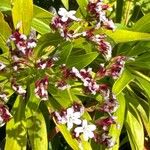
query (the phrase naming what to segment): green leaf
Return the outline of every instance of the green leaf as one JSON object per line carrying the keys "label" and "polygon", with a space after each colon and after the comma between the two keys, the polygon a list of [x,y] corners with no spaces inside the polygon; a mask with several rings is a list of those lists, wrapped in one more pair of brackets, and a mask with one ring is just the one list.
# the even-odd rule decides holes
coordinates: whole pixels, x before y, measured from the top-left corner
{"label": "green leaf", "polygon": [[139,114],[137,112],[136,108],[130,103],[128,107],[126,119],[125,125],[127,132],[130,143],[132,150],[140,150],[144,149],[144,131],[143,127]]}
{"label": "green leaf", "polygon": [[25,114],[24,112],[25,106],[25,102],[22,98],[18,96],[12,109],[12,112],[13,118],[7,123],[6,128],[6,139],[5,150],[15,149],[16,150],[26,150],[26,144],[27,140],[26,129]]}
{"label": "green leaf", "polygon": [[79,8],[83,16],[86,17],[87,14],[87,10],[88,0],[76,0],[79,6]]}
{"label": "green leaf", "polygon": [[115,82],[113,86],[112,90],[115,95],[117,95],[121,92],[122,92],[125,87],[134,79],[133,75],[126,69],[125,68],[122,74]]}
{"label": "green leaf", "polygon": [[96,57],[100,54],[97,52],[90,52],[92,53],[82,54],[84,55],[70,56],[68,59],[67,66],[70,67],[78,67],[76,68],[81,69],[85,67],[91,63],[95,58],[96,60]]}
{"label": "green leaf", "polygon": [[70,133],[67,129],[65,125],[61,125],[57,124],[57,126],[60,131],[69,145],[71,146],[73,150],[80,150],[79,145],[76,139],[73,139],[71,134]]}
{"label": "green leaf", "polygon": [[33,15],[32,26],[35,30],[41,34],[43,34],[47,33],[51,31],[49,24],[50,24],[50,20],[52,19],[53,15],[52,13],[48,12],[48,11],[41,8],[35,5],[34,4],[33,11]]}
{"label": "green leaf", "polygon": [[29,88],[30,97],[29,98],[26,105],[25,112],[26,118],[28,118],[34,115],[35,112],[37,111],[40,104],[41,100],[35,96],[34,90],[35,88],[34,83],[30,85]]}
{"label": "green leaf", "polygon": [[14,3],[13,9],[12,10],[12,14],[14,26],[16,28],[17,25],[20,21],[22,24],[20,31],[25,34],[28,35],[30,33],[31,23],[33,15],[33,1],[31,0],[15,0]]}
{"label": "green leaf", "polygon": [[67,64],[68,59],[72,50],[73,46],[71,42],[67,42],[65,43],[58,48],[61,50],[57,51],[56,54],[56,56],[58,51],[58,53],[59,59],[58,64]]}
{"label": "green leaf", "polygon": [[140,20],[135,23],[132,29],[135,31],[148,32],[150,32],[150,13],[147,14],[140,19]]}
{"label": "green leaf", "polygon": [[1,0],[0,3],[0,11],[10,11],[11,9],[11,1],[9,0]]}
{"label": "green leaf", "polygon": [[4,17],[2,13],[0,11],[0,48],[2,48],[3,52],[7,52],[8,51],[8,47],[6,46],[6,42],[9,37],[11,34],[11,30],[9,26],[5,20],[4,21]]}
{"label": "green leaf", "polygon": [[[53,86],[49,86],[48,92],[49,90],[49,92],[53,97],[63,108],[67,108],[68,107],[73,103],[73,99],[75,99],[71,97],[73,97],[73,94],[72,93],[68,93],[68,91],[66,90],[63,91],[58,89],[57,88]],[[75,95],[74,96],[75,98]]]}
{"label": "green leaf", "polygon": [[117,97],[118,103],[119,101],[119,106],[118,110],[114,113],[114,116],[117,116],[117,124],[119,125],[111,125],[109,132],[113,139],[113,140],[117,142],[117,145],[111,149],[113,150],[117,149],[119,145],[119,139],[123,125],[125,116],[126,102],[125,98],[123,94],[124,93],[120,93]]}
{"label": "green leaf", "polygon": [[35,111],[34,115],[31,117],[27,119],[27,129],[30,142],[31,146],[33,150],[47,150],[48,148],[48,143],[47,132],[45,120],[43,116],[43,115],[40,110],[36,111]]}
{"label": "green leaf", "polygon": [[67,10],[68,8],[69,10],[69,0],[61,0],[61,1]]}
{"label": "green leaf", "polygon": [[38,57],[36,56],[40,57],[43,51],[43,49],[49,46],[56,46],[61,43],[64,42],[63,38],[61,37],[60,36],[58,33],[48,33],[43,35],[42,35],[38,41],[37,47],[35,49],[35,56]]}
{"label": "green leaf", "polygon": [[134,41],[141,41],[139,40],[143,41],[147,41],[150,40],[150,34],[141,32],[137,32],[126,30],[115,29],[117,30],[115,31],[111,31],[107,30],[105,33],[117,43],[127,42]]}

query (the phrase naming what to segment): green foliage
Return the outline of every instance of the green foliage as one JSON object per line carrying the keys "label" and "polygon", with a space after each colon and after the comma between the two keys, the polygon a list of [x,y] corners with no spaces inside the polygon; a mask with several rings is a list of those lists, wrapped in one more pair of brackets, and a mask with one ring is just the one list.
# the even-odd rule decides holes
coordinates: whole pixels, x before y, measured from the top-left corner
{"label": "green foliage", "polygon": [[[113,115],[110,113],[104,113],[100,111],[100,107],[105,101],[105,96],[101,92],[94,94],[89,92],[86,88],[81,77],[70,76],[62,69],[64,63],[69,71],[75,66],[78,70],[92,68],[91,78],[99,84],[107,84],[111,92],[110,93],[115,95],[119,106],[117,110],[113,114],[116,118],[115,123],[108,127],[109,134],[116,143],[112,150],[124,149],[125,143],[129,144],[132,150],[142,150],[147,148],[145,144],[147,138],[150,142],[150,93],[149,89],[150,85],[150,30],[150,16],[148,2],[140,0],[136,1],[131,1],[115,0],[109,1],[113,7],[112,12],[108,12],[107,16],[111,16],[117,24],[117,28],[113,31],[101,28],[95,30],[92,34],[99,35],[107,35],[106,39],[113,47],[112,57],[107,60],[97,47],[99,46],[92,41],[89,37],[84,36],[84,31],[90,31],[94,26],[95,21],[87,10],[88,0],[76,0],[75,4],[78,5],[77,16],[83,19],[77,22],[71,22],[68,28],[70,35],[74,29],[74,33],[82,33],[81,37],[70,38],[62,37],[61,30],[54,31],[54,27],[50,24],[53,19],[54,14],[38,6],[34,5],[32,0],[16,0],[12,1],[8,0],[0,0],[0,48],[3,52],[0,56],[0,62],[6,65],[6,69],[0,69],[0,95],[5,91],[9,100],[7,102],[3,102],[0,97],[0,105],[8,105],[11,111],[12,117],[6,124],[6,137],[5,150],[26,150],[24,149],[40,150],[55,149],[57,139],[59,135],[64,142],[58,140],[57,147],[58,150],[63,142],[64,149],[72,149],[77,150],[81,149],[88,150],[104,150],[109,148],[102,145],[102,141],[97,144],[93,139],[86,141],[83,135],[79,136],[79,140],[74,137],[72,130],[68,130],[66,124],[60,123],[54,116],[55,111],[63,113],[66,109],[77,103],[84,107],[84,112],[82,118],[88,120],[91,124],[95,124],[98,119],[102,117],[107,117]],[[11,40],[11,47],[9,43],[11,32],[15,30],[19,22],[22,22],[19,28],[19,32],[24,34],[28,37],[30,31],[34,29],[37,40],[37,45],[34,49],[32,57],[22,57],[21,62],[23,61],[26,66],[15,72],[13,68],[15,65],[12,58],[13,53],[11,49],[15,49],[19,48]],[[103,64],[107,71],[111,66],[119,55],[125,57],[125,63],[123,72],[116,79],[109,75],[109,72],[106,76],[98,75],[99,64]],[[48,100],[42,100],[42,98],[37,96],[36,89],[37,84],[48,90]],[[12,89],[15,81],[26,89],[26,93],[20,95]],[[39,69],[37,61],[50,58],[49,64],[50,68]],[[64,80],[71,87],[61,91],[57,86],[57,82]],[[67,10],[75,6],[68,6],[72,2],[68,0],[61,0],[61,2]],[[44,81],[49,78],[48,84],[44,84],[39,82],[43,77]],[[95,132],[101,135],[102,127],[98,127]],[[17,95],[16,99],[13,95]]]}

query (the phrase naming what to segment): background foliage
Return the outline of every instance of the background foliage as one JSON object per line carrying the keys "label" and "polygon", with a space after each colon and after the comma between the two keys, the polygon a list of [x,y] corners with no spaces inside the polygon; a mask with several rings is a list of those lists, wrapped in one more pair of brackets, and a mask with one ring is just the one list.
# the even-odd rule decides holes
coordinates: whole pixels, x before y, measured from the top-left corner
{"label": "background foliage", "polygon": [[[124,72],[114,83],[112,88],[113,92],[117,97],[120,106],[115,114],[122,130],[117,130],[116,126],[112,125],[109,130],[110,133],[117,142],[112,150],[123,149],[141,150],[145,148],[149,149],[150,145],[150,76],[150,4],[149,0],[106,0],[112,5],[113,11],[108,15],[113,19],[116,24],[117,28],[115,32],[107,31],[109,30],[104,31],[111,39],[114,47],[113,56],[123,55],[134,58],[126,63]],[[52,48],[57,46],[61,41],[61,46],[56,51],[56,55],[60,50],[60,64],[65,62],[70,67],[83,68],[87,66],[93,67],[97,65],[97,62],[103,62],[103,59],[97,57],[97,53],[91,51],[88,44],[83,41],[76,40],[74,43],[67,43],[58,35],[53,33],[52,29],[49,26],[51,20],[53,16],[52,7],[56,8],[56,10],[63,6],[70,10],[75,9],[84,19],[85,11],[85,5],[87,4],[87,0],[78,0],[74,1],[64,0],[34,0],[34,5],[31,0],[12,0],[0,0],[0,46],[1,50],[0,61],[8,63],[10,61],[6,59],[8,56],[8,47],[6,46],[6,42],[11,33],[14,29],[20,18],[22,18],[23,25],[21,30],[24,34],[28,34],[31,27],[35,29],[39,37],[37,46],[35,49],[35,57],[40,57],[47,51]],[[29,84],[28,88],[29,92],[28,101],[24,102],[20,96],[19,96],[10,89],[9,83],[5,83],[5,75],[0,74],[1,85],[4,84],[6,89],[9,94],[9,100],[7,104],[11,111],[13,118],[4,126],[0,128],[0,134],[1,148],[10,149],[20,150],[23,149],[48,150],[71,149],[78,149],[78,145],[77,141],[72,139],[71,136],[65,127],[60,125],[56,125],[52,118],[50,117],[49,112],[61,107],[65,108],[70,106],[71,101],[67,91],[59,92],[52,84],[49,90],[49,101],[45,102],[41,102],[32,94],[33,88],[33,84]],[[79,94],[78,89],[70,90],[72,98],[77,99],[86,104],[93,105],[93,96],[88,97],[83,94]],[[97,150],[106,148],[96,144],[83,143],[85,149],[92,149]],[[73,52],[78,49],[77,53]],[[83,48],[85,52],[83,55]]]}

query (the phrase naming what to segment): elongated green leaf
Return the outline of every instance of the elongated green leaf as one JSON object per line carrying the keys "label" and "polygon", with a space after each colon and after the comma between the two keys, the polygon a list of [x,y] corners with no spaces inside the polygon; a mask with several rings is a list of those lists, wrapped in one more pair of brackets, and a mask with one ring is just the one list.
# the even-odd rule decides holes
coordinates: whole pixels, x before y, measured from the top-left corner
{"label": "elongated green leaf", "polygon": [[67,129],[65,125],[58,125],[57,123],[57,126],[60,131],[69,145],[74,149],[72,150],[80,150],[79,145],[76,139],[73,139],[70,133]]}
{"label": "elongated green leaf", "polygon": [[144,16],[138,21],[137,21],[133,27],[133,30],[136,31],[146,32],[150,32],[150,13],[149,13]]}
{"label": "elongated green leaf", "polygon": [[6,139],[5,150],[15,149],[16,150],[26,150],[27,135],[26,134],[26,126],[24,110],[25,106],[25,102],[22,98],[18,96],[12,109],[12,113],[13,117],[7,124],[6,129]]}
{"label": "elongated green leaf", "polygon": [[11,34],[11,30],[9,26],[5,20],[4,21],[4,17],[2,13],[0,11],[0,49],[1,47],[3,51],[6,52],[8,51],[8,47],[6,46],[6,42],[9,37]]}
{"label": "elongated green leaf", "polygon": [[33,15],[33,1],[31,0],[15,0],[14,3],[14,5],[12,11],[12,13],[13,21],[15,28],[20,21],[22,23],[22,27],[21,27],[20,31],[25,34],[29,34],[31,26],[31,23]]}
{"label": "elongated green leaf", "polygon": [[127,30],[119,30],[119,29],[115,31],[106,31],[106,34],[111,38],[117,43],[127,42],[134,41],[138,41],[142,40],[142,41],[146,40],[144,41],[150,40],[150,34],[141,32],[135,32]]}
{"label": "elongated green leaf", "polygon": [[34,91],[35,87],[34,83],[32,83],[29,88],[30,97],[29,98],[26,105],[25,112],[26,118],[28,118],[34,115],[34,114],[38,109],[39,105],[41,101],[41,100],[36,97],[33,91]]}
{"label": "elongated green leaf", "polygon": [[9,0],[1,0],[0,3],[0,11],[10,11],[11,9],[11,1]]}
{"label": "elongated green leaf", "polygon": [[118,95],[122,90],[123,92],[123,90],[134,78],[134,76],[126,69],[125,69],[122,74],[117,80],[114,84],[112,90],[115,95]]}
{"label": "elongated green leaf", "polygon": [[90,52],[92,53],[82,54],[84,55],[70,56],[68,59],[67,66],[70,67],[78,67],[76,68],[81,69],[87,66],[88,65],[99,55],[98,52]]}
{"label": "elongated green leaf", "polygon": [[28,134],[32,149],[35,150],[47,150],[48,148],[48,143],[47,132],[45,120],[40,110],[36,111],[35,111],[34,115],[32,117],[28,118],[27,123],[27,128]]}
{"label": "elongated green leaf", "polygon": [[149,113],[149,107],[148,103],[144,100],[135,95],[135,94],[134,92],[130,90],[130,94],[127,98],[129,102],[130,101],[134,106],[135,107],[136,107],[140,115],[146,130],[149,136],[150,136],[150,128]]}
{"label": "elongated green leaf", "polygon": [[53,15],[52,13],[48,12],[48,11],[41,8],[35,5],[34,4],[33,10],[33,14],[32,27],[41,34],[43,34],[47,33],[51,31],[49,24],[50,24],[50,20],[52,19]]}
{"label": "elongated green leaf", "polygon": [[79,8],[81,12],[84,17],[87,15],[87,8],[88,0],[76,0],[79,6]]}
{"label": "elongated green leaf", "polygon": [[61,1],[67,10],[68,8],[69,10],[69,0],[61,0]]}
{"label": "elongated green leaf", "polygon": [[117,99],[119,103],[119,107],[117,111],[115,112],[114,116],[117,116],[117,121],[118,125],[111,125],[110,130],[109,132],[113,139],[113,140],[117,142],[117,145],[111,149],[113,150],[117,150],[117,149],[119,145],[119,139],[123,125],[125,116],[126,102],[126,101],[123,94],[121,92],[117,97]]}
{"label": "elongated green leaf", "polygon": [[127,132],[130,143],[132,150],[140,150],[144,149],[144,131],[142,123],[140,117],[137,112],[137,111],[134,106],[130,103],[129,107],[128,108],[126,119],[125,125]]}

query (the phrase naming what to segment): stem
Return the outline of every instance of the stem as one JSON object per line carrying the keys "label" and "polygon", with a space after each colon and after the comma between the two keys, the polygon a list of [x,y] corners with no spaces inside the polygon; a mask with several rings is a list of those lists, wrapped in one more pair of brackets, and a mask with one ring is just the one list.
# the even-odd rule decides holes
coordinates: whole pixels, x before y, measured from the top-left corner
{"label": "stem", "polygon": [[67,92],[71,101],[72,103],[73,101],[73,100],[70,90],[70,88],[67,88]]}

